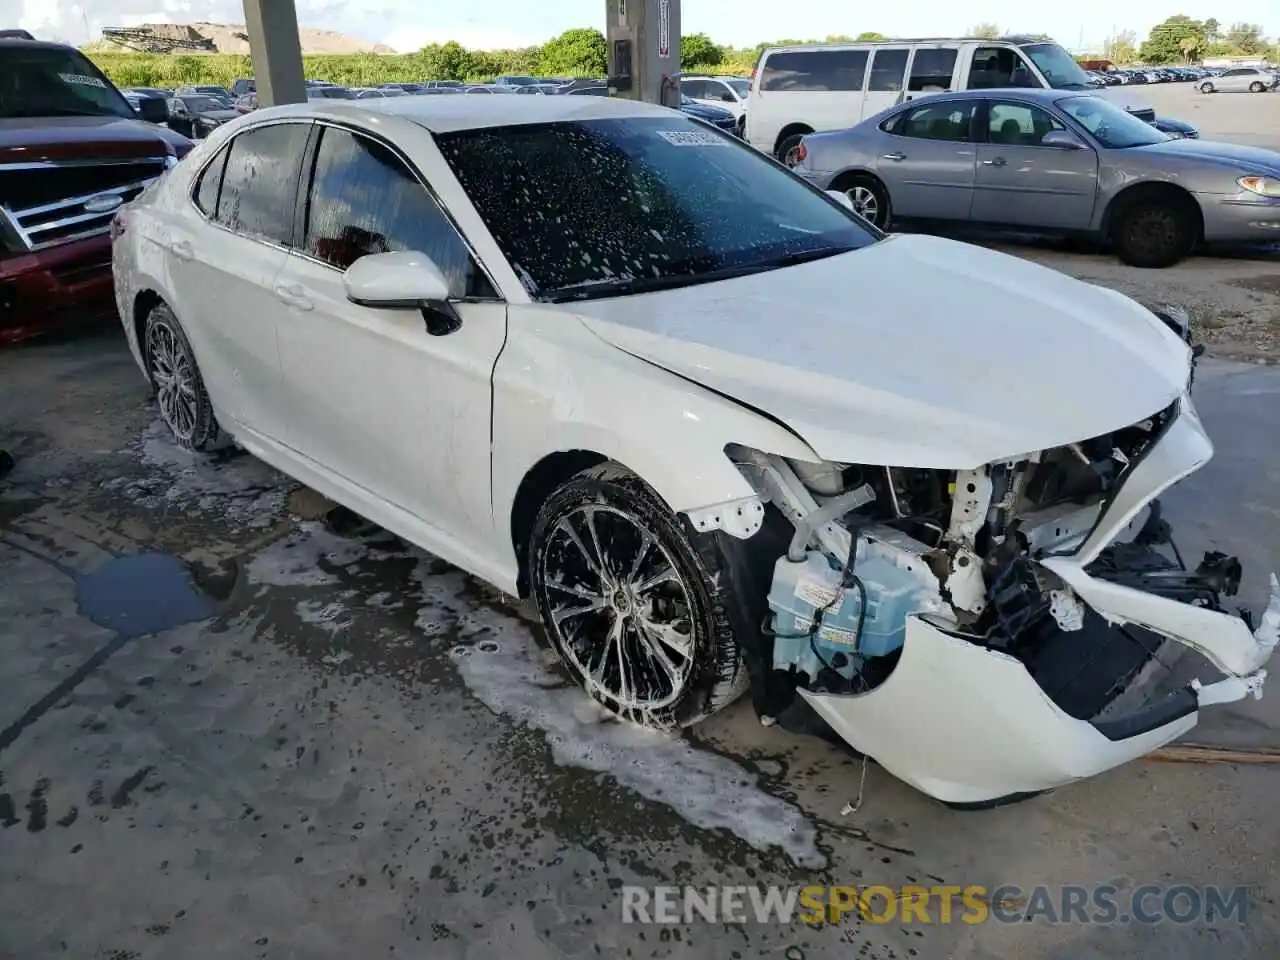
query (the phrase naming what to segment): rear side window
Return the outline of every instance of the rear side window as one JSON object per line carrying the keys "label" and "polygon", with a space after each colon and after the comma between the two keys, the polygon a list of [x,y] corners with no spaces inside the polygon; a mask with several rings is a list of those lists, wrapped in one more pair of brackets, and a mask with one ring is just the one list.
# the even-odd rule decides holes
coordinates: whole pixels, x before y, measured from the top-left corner
{"label": "rear side window", "polygon": [[903,49],[879,49],[874,53],[868,86],[868,90],[881,92],[902,91],[909,50]]}
{"label": "rear side window", "polygon": [[198,181],[193,199],[198,209],[207,217],[211,219],[216,216],[217,204],[227,157],[228,150],[225,146],[202,172]]}
{"label": "rear side window", "polygon": [[908,90],[913,91],[940,90],[949,90],[952,85],[952,78],[957,58],[957,49],[927,49],[918,49],[912,62]]}
{"label": "rear side window", "polygon": [[931,104],[914,109],[903,119],[898,120],[891,132],[901,136],[941,141],[966,142],[970,140],[970,129],[976,101]]}
{"label": "rear side window", "polygon": [[413,251],[429,255],[450,282],[452,297],[491,297],[495,295],[485,276],[478,271],[464,241],[415,174],[388,148],[374,140],[329,126],[322,131],[307,201],[305,248],[309,255],[343,271],[362,256],[379,253]]}
{"label": "rear side window", "polygon": [[680,85],[680,92],[691,99],[701,99],[706,97],[707,93],[707,82],[703,80],[681,80]]}
{"label": "rear side window", "polygon": [[310,125],[303,123],[287,123],[255,128],[239,135],[230,143],[215,218],[220,224],[242,235],[288,246],[292,240],[295,202],[301,159],[305,151]]}
{"label": "rear side window", "polygon": [[760,86],[761,91],[853,92],[862,90],[868,55],[866,50],[783,51],[767,57],[761,77]]}

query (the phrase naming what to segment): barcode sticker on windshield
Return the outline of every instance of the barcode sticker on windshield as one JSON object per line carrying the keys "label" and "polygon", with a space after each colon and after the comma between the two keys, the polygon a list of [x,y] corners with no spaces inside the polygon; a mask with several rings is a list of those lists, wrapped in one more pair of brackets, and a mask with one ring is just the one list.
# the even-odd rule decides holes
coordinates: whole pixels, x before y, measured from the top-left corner
{"label": "barcode sticker on windshield", "polygon": [[722,136],[709,131],[681,131],[657,131],[659,136],[676,146],[728,146],[728,140]]}
{"label": "barcode sticker on windshield", "polygon": [[99,78],[87,75],[82,75],[66,73],[60,73],[59,76],[65,83],[105,88],[106,84]]}

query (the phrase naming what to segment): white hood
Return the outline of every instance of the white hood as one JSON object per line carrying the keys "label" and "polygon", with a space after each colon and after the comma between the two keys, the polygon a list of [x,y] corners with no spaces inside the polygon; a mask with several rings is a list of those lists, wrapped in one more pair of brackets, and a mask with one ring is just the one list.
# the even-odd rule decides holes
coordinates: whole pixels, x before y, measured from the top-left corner
{"label": "white hood", "polygon": [[1020,259],[966,244],[925,236],[897,236],[849,254],[734,280],[579,304],[572,308],[597,335],[617,347],[786,422],[824,459],[910,467],[967,468],[1093,437],[1141,420],[1181,395],[1189,374],[1189,349],[1159,319],[1130,299]]}

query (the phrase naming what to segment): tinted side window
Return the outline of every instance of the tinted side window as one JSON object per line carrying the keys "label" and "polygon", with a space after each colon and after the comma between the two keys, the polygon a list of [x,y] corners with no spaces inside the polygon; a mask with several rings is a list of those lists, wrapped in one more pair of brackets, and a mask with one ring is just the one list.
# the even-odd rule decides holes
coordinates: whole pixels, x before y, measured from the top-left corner
{"label": "tinted side window", "polygon": [[1066,129],[1063,125],[1042,109],[1026,104],[1003,102],[991,102],[989,110],[989,139],[993,144],[1028,146],[1039,145],[1041,138],[1049,131]]}
{"label": "tinted side window", "polygon": [[230,145],[215,219],[226,227],[244,235],[286,245],[292,242],[295,199],[300,164],[310,127],[304,123],[284,123],[253,129],[237,136]]}
{"label": "tinted side window", "polygon": [[228,150],[225,146],[209,164],[201,174],[193,198],[197,208],[207,217],[212,218],[216,215],[217,204],[227,158]]}
{"label": "tinted side window", "polygon": [[862,91],[868,53],[864,50],[830,50],[826,51],[802,51],[775,53],[766,59],[760,83],[761,91],[799,91],[818,92],[841,91]]}
{"label": "tinted side window", "polygon": [[368,254],[411,250],[429,255],[449,279],[452,296],[493,296],[486,281],[476,268],[467,247],[423,185],[394,153],[376,141],[330,126],[321,133],[307,205],[305,247],[308,254],[341,270]]}
{"label": "tinted side window", "polygon": [[968,85],[970,89],[987,89],[1016,87],[1037,88],[1043,86],[1031,72],[1026,63],[1015,51],[1006,47],[979,48],[975,51]]}
{"label": "tinted side window", "polygon": [[912,91],[923,91],[929,89],[947,90],[951,88],[954,69],[957,57],[957,49],[918,49],[912,62],[910,79],[908,89]]}
{"label": "tinted side window", "polygon": [[874,52],[868,86],[868,91],[902,91],[908,56],[910,51],[903,49],[880,49]]}
{"label": "tinted side window", "polygon": [[707,88],[707,82],[702,80],[681,80],[680,85],[681,93],[692,99],[701,99],[706,96]]}
{"label": "tinted side window", "polygon": [[895,126],[892,132],[902,136],[942,141],[965,142],[970,141],[970,126],[976,101],[931,104],[913,110]]}

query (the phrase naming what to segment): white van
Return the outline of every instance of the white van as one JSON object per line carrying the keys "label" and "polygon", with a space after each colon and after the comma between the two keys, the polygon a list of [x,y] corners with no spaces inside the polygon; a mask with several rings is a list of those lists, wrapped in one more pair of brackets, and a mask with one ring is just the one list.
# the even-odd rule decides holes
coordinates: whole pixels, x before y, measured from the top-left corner
{"label": "white van", "polygon": [[1027,87],[1087,90],[1108,99],[1149,123],[1155,120],[1155,110],[1131,91],[1118,87],[1097,89],[1067,50],[1052,41],[1031,38],[1006,38],[998,40],[970,39],[903,40],[872,43],[797,45],[764,49],[753,73],[746,111],[745,137],[750,144],[792,166],[801,137],[810,133],[845,128],[915,95],[952,90]]}

